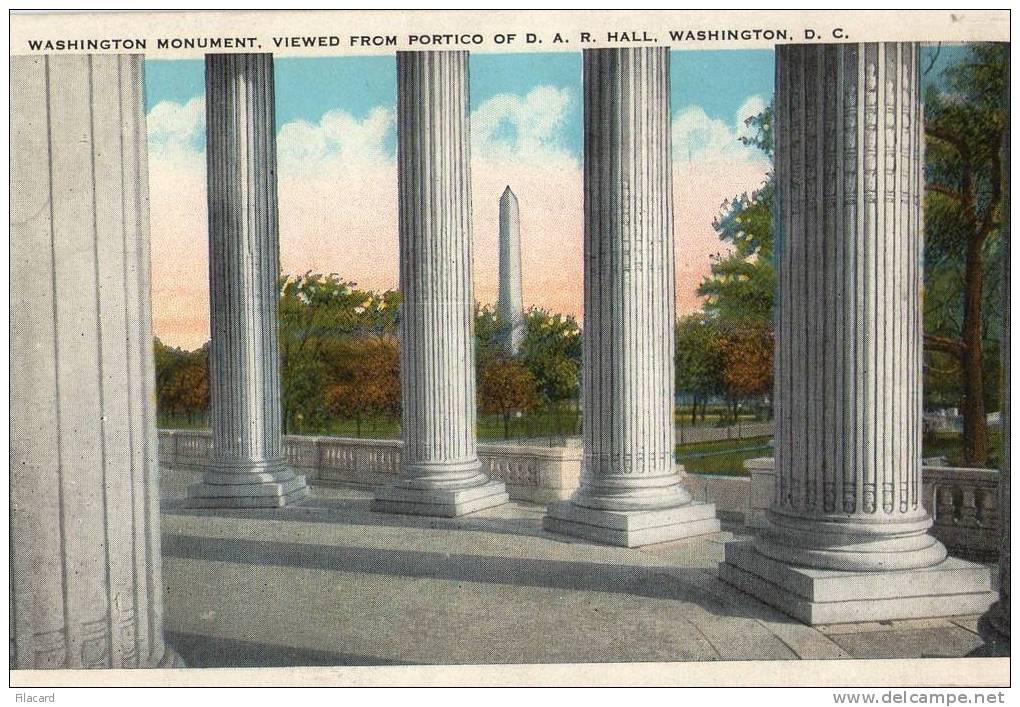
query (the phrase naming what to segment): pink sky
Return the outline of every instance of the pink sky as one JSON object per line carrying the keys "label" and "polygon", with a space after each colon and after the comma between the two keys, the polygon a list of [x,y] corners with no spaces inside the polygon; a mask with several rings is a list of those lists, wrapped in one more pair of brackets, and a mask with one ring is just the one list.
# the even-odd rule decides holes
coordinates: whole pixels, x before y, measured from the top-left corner
{"label": "pink sky", "polygon": [[[350,117],[339,113],[332,119],[345,127],[345,140],[333,152],[309,155],[307,146],[315,143],[317,132],[336,130],[324,116],[322,125],[281,129],[279,199],[281,263],[283,273],[334,272],[371,290],[397,287],[396,173],[393,157],[377,149],[386,130],[392,129],[392,116],[383,112],[352,126]],[[486,136],[473,136],[474,293],[479,302],[493,303],[497,292],[498,199],[509,184],[520,201],[524,303],[575,316],[582,315],[582,185],[580,165],[574,157],[539,140],[509,152],[485,144]],[[150,159],[154,333],[166,343],[190,349],[201,346],[208,338],[208,258],[204,153],[161,147]],[[724,249],[711,225],[725,200],[760,186],[768,167],[762,159],[741,151],[732,128],[710,124],[719,145],[706,144],[705,134],[684,132],[684,116],[678,116],[673,125],[674,154],[693,154],[681,141],[692,139],[707,147],[692,159],[674,164],[674,201],[678,314],[693,311],[700,306],[694,290],[709,271],[710,256]],[[156,107],[149,117],[150,135],[169,119]],[[705,133],[704,119],[694,114],[695,127]],[[485,125],[484,119],[473,116],[473,124]]]}

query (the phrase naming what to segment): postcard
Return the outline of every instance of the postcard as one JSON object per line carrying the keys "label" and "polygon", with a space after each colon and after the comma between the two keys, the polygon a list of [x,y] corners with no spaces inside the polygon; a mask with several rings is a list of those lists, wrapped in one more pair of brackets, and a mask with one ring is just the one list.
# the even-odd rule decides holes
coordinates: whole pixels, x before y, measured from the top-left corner
{"label": "postcard", "polygon": [[1010,567],[1009,309],[1010,42],[1008,11],[196,11],[12,14],[10,43],[10,680],[27,702],[48,696],[43,687],[95,685],[623,685],[884,687],[929,688],[979,688],[982,701],[1009,683]]}

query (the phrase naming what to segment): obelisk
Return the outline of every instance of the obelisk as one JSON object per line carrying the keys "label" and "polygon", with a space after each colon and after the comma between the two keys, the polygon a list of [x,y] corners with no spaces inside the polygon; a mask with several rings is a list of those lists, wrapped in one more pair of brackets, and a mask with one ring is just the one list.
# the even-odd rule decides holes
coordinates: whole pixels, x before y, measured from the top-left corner
{"label": "obelisk", "polygon": [[519,203],[511,188],[507,186],[500,199],[499,208],[499,291],[497,303],[497,312],[502,326],[501,337],[502,347],[506,355],[512,357],[518,355],[525,336],[525,324],[522,299],[522,284]]}

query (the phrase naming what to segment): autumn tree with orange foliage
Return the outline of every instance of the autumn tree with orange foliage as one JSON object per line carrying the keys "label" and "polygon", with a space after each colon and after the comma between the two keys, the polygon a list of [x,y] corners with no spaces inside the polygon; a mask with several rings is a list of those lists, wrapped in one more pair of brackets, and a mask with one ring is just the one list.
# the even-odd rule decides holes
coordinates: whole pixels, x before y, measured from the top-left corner
{"label": "autumn tree with orange foliage", "polygon": [[340,417],[355,420],[356,436],[361,437],[362,420],[383,416],[400,416],[399,356],[397,342],[393,337],[373,337],[353,338],[339,346],[332,366],[331,383],[324,394],[331,412]]}
{"label": "autumn tree with orange foliage", "polygon": [[492,357],[481,362],[478,386],[478,403],[482,413],[502,415],[505,439],[509,439],[509,423],[511,415],[517,412],[527,412],[537,407],[539,402],[535,377],[521,362],[511,359]]}
{"label": "autumn tree with orange foliage", "polygon": [[749,323],[727,327],[718,341],[722,367],[720,376],[722,391],[732,406],[734,418],[736,417],[737,407],[741,401],[766,395],[771,391],[773,383],[773,359],[774,347],[773,336],[769,328],[758,323]]}

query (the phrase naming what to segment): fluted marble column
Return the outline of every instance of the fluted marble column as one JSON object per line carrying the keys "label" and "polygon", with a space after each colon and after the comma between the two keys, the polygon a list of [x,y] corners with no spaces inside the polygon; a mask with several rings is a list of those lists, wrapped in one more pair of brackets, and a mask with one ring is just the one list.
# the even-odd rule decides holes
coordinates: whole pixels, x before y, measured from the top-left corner
{"label": "fluted marble column", "polygon": [[400,341],[403,452],[402,477],[395,485],[378,490],[373,508],[386,512],[444,516],[456,516],[508,502],[503,482],[492,481],[481,469],[476,446],[476,416],[471,243],[472,239],[468,83],[468,52],[397,52],[398,200],[400,254],[399,281],[401,294]]}
{"label": "fluted marble column", "polygon": [[518,199],[508,185],[500,198],[499,207],[499,289],[497,305],[497,311],[504,329],[501,333],[504,353],[508,356],[517,356],[526,334],[522,297],[522,279],[519,206]]}
{"label": "fluted marble column", "polygon": [[296,476],[286,463],[282,442],[277,306],[278,298],[279,257],[273,67],[272,54],[211,54],[206,56],[206,113],[211,336],[210,361],[211,419],[213,451],[209,467],[189,492],[188,505],[203,507],[279,507],[308,496],[309,491],[302,476]]}
{"label": "fluted marble column", "polygon": [[116,55],[12,57],[11,61],[11,327],[11,465],[11,667],[20,669],[161,667],[176,663],[163,638],[158,474],[149,273],[149,222],[142,56]]}
{"label": "fluted marble column", "polygon": [[[927,532],[932,522],[921,500],[923,119],[919,91],[918,44],[777,46],[776,61],[777,297],[775,375],[776,422],[776,490],[766,529],[754,545],[730,544],[720,576],[812,623],[981,612],[990,599],[987,569],[947,558],[945,547]],[[775,591],[775,587],[811,586],[814,590],[794,601],[795,590]]]}
{"label": "fluted marble column", "polygon": [[668,48],[643,48],[585,50],[583,54],[584,108],[584,307],[583,424],[584,462],[579,489],[568,501],[549,505],[545,521],[546,529],[630,547],[719,530],[713,504],[695,504],[681,485],[674,460],[674,266]]}

